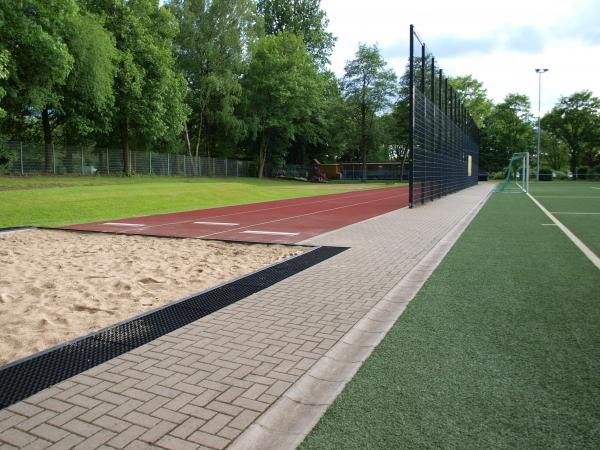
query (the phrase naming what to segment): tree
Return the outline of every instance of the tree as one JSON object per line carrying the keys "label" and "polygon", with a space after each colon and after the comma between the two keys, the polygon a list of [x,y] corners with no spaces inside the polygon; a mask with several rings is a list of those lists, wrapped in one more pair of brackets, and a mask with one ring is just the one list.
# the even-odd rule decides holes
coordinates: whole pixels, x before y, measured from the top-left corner
{"label": "tree", "polygon": [[320,7],[320,0],[258,0],[258,10],[264,20],[265,33],[272,35],[288,32],[302,37],[309,53],[314,57],[315,61],[320,67],[324,67],[328,62],[335,43],[335,39],[332,34],[326,31],[328,20],[326,14]]}
{"label": "tree", "polygon": [[567,145],[551,133],[542,129],[541,134],[541,155],[546,164],[554,170],[558,171],[563,170],[569,159],[569,150]]}
{"label": "tree", "polygon": [[535,136],[532,117],[530,110],[530,102],[527,96],[519,94],[508,94],[502,103],[496,105],[491,114],[485,120],[481,135],[480,160],[480,167],[485,170],[495,171],[502,170],[506,165],[513,153],[529,151],[534,148]]}
{"label": "tree", "polygon": [[375,127],[375,119],[378,114],[390,107],[397,92],[397,80],[393,71],[386,68],[386,63],[383,59],[377,46],[368,46],[361,43],[353,61],[346,62],[343,84],[343,95],[353,112],[353,116],[357,126],[358,134],[358,146],[362,161],[363,179],[366,180],[366,163],[368,151],[374,148],[373,142]]}
{"label": "tree", "polygon": [[251,61],[243,80],[245,117],[251,137],[256,140],[258,148],[259,178],[263,178],[266,161],[270,157],[285,158],[289,144],[297,134],[303,134],[310,139],[315,136],[311,117],[323,107],[320,100],[323,89],[322,81],[302,40],[293,34],[283,32],[275,36],[266,36],[259,40],[253,48]]}
{"label": "tree", "polygon": [[0,15],[3,19],[3,25],[0,29],[0,41],[11,55],[8,68],[9,74],[5,84],[7,93],[5,103],[10,114],[20,119],[25,116],[41,117],[45,148],[45,172],[52,172],[53,131],[55,124],[56,111],[60,108],[61,91],[74,64],[74,60],[64,39],[66,29],[78,12],[78,7],[74,0],[32,0],[25,2],[12,0],[0,2]]}
{"label": "tree", "polygon": [[178,30],[177,23],[173,15],[156,0],[87,0],[89,9],[102,17],[106,27],[115,37],[118,58],[115,80],[115,108],[113,122],[113,132],[118,132],[123,154],[123,172],[130,173],[129,149],[131,143],[136,147],[140,147],[161,144],[172,145],[179,140],[189,110],[184,102],[185,90],[185,81],[182,75],[175,70],[174,47],[173,42]]}
{"label": "tree", "polygon": [[81,143],[88,137],[94,134],[106,133],[110,131],[113,107],[115,98],[113,88],[116,66],[117,54],[113,36],[102,26],[97,17],[85,11],[81,11],[68,25],[65,32],[65,41],[74,60],[74,64],[61,91],[62,100],[57,113],[57,122],[63,124],[66,143]]}
{"label": "tree", "polygon": [[244,127],[234,111],[241,99],[241,77],[245,62],[245,51],[256,40],[258,33],[256,10],[256,4],[251,0],[175,0],[169,7],[178,20],[180,31],[176,39],[177,45],[177,60],[187,82],[187,93],[186,100],[191,109],[189,121],[185,128],[185,139],[188,155],[198,157],[201,146],[208,156],[215,153],[220,142],[231,148],[243,137]]}
{"label": "tree", "polygon": [[553,109],[542,118],[542,129],[546,129],[564,142],[569,147],[570,167],[573,174],[577,174],[577,166],[581,159],[589,166],[596,164],[600,156],[600,99],[593,96],[590,91],[579,91],[568,97],[561,97]]}
{"label": "tree", "polygon": [[[8,78],[8,71],[7,66],[9,58],[9,53],[5,50],[0,50],[0,81],[4,80]],[[6,92],[0,85],[0,102],[4,96]],[[0,119],[6,116],[6,111],[0,107]]]}
{"label": "tree", "polygon": [[483,83],[474,78],[470,75],[463,75],[465,76],[449,77],[449,83],[454,89],[462,100],[469,113],[479,128],[483,126],[486,118],[492,114],[493,107],[493,103],[487,96],[487,89],[483,88]]}

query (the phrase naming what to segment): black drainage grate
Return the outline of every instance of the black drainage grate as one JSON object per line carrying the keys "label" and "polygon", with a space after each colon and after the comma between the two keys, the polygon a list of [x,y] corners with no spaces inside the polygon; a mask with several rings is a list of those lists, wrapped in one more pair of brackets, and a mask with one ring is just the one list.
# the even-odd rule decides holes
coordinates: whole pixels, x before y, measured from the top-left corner
{"label": "black drainage grate", "polygon": [[264,289],[282,280],[334,256],[348,249],[341,247],[319,247],[308,252],[197,295],[161,308],[71,342],[13,363],[0,368],[0,409],[4,408],[28,397],[42,390],[140,346]]}

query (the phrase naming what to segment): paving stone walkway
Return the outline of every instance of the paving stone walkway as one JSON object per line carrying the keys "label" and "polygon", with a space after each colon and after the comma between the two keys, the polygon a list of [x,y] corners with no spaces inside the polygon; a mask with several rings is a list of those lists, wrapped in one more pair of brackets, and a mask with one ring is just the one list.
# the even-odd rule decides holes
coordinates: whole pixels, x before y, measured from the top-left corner
{"label": "paving stone walkway", "polygon": [[161,448],[176,449],[199,448],[288,448],[297,444],[326,408],[326,402],[317,408],[295,396],[309,390],[309,398],[319,397],[319,389],[337,394],[366,355],[344,364],[345,377],[338,378],[340,367],[329,364],[336,355],[349,355],[374,346],[383,331],[370,335],[364,324],[388,313],[382,307],[408,285],[414,292],[423,280],[412,282],[411,274],[436,266],[425,257],[454,229],[454,234],[460,234],[456,225],[465,225],[494,186],[483,184],[412,210],[399,210],[308,240],[306,244],[352,247],[341,254],[202,319],[54,386],[0,411],[0,448]]}

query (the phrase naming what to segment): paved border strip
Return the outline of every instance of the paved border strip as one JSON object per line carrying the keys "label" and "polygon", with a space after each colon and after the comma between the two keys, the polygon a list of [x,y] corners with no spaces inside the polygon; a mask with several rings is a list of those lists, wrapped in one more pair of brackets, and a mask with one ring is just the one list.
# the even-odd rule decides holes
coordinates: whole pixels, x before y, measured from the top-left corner
{"label": "paved border strip", "polygon": [[405,277],[334,346],[306,373],[281,396],[279,400],[242,433],[228,448],[237,450],[258,449],[292,449],[300,445],[325,412],[392,327],[414,297],[443,259],[492,194],[491,190],[486,197],[480,200],[426,255]]}
{"label": "paved border strip", "polygon": [[557,225],[563,232],[584,254],[599,270],[600,268],[600,258],[561,222],[550,212],[534,197],[529,193],[527,193],[528,197]]}
{"label": "paved border strip", "polygon": [[346,250],[346,247],[321,246],[222,284],[133,317],[108,327],[0,367],[0,410],[60,382],[125,353],[245,298],[334,256]]}

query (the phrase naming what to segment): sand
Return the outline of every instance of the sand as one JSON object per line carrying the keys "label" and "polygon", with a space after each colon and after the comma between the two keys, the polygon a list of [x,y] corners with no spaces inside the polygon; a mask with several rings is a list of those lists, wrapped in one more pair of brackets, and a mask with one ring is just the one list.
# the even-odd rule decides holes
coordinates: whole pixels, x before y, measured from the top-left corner
{"label": "sand", "polygon": [[112,324],[247,273],[293,255],[301,253],[306,249],[279,245],[239,244],[191,239],[167,239],[150,237],[84,233],[36,229],[11,233],[0,233],[0,364],[4,364]]}

